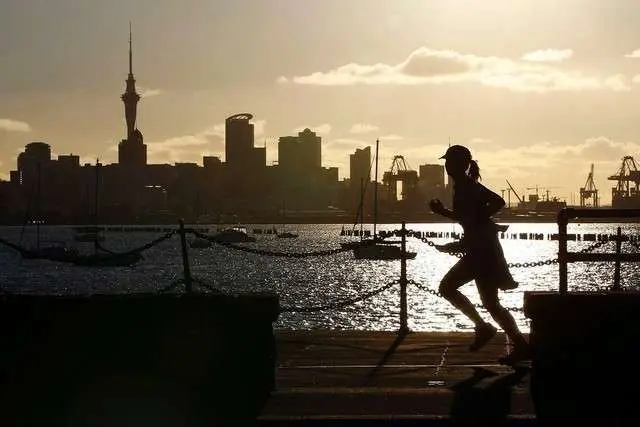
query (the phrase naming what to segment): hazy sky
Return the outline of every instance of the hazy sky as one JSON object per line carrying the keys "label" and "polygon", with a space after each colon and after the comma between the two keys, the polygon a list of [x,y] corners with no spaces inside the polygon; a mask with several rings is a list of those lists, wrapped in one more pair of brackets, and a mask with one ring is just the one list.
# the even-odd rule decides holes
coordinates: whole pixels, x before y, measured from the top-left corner
{"label": "hazy sky", "polygon": [[595,163],[595,180],[604,202],[609,202],[612,182],[605,178],[616,173],[624,155],[640,156],[640,2],[633,0],[233,0],[228,2],[195,0],[1,0],[0,11],[0,177],[15,167],[15,157],[27,142],[41,140],[51,144],[55,154],[79,154],[84,161],[115,162],[117,144],[125,132],[123,107],[119,97],[124,89],[127,70],[128,21],[133,21],[134,71],[142,97],[138,111],[138,124],[149,147],[149,162],[200,161],[204,154],[225,156],[222,142],[224,118],[236,112],[254,113],[259,145],[266,142],[269,162],[277,159],[277,137],[291,134],[303,127],[315,128],[323,137],[323,166],[339,166],[341,177],[348,176],[348,153],[381,140],[380,168],[389,169],[393,155],[402,154],[413,169],[424,163],[436,163],[450,140],[470,146],[481,167],[485,184],[499,192],[508,180],[522,193],[537,185],[571,201],[585,181],[591,163]]}

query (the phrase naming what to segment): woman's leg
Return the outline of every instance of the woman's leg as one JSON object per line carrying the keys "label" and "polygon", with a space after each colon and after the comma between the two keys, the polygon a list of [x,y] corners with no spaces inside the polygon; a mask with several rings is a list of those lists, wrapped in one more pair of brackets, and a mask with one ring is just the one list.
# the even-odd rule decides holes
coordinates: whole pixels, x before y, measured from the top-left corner
{"label": "woman's leg", "polygon": [[478,287],[478,291],[483,304],[492,317],[499,325],[513,342],[516,349],[523,349],[528,348],[528,344],[523,335],[518,328],[514,318],[509,311],[500,304],[498,297],[498,289],[489,285],[487,287],[481,282]]}
{"label": "woman's leg", "polygon": [[485,322],[469,299],[458,290],[461,286],[474,279],[474,275],[473,271],[470,267],[469,259],[463,257],[450,269],[441,281],[439,288],[439,292],[442,296],[471,320],[477,326],[483,326]]}

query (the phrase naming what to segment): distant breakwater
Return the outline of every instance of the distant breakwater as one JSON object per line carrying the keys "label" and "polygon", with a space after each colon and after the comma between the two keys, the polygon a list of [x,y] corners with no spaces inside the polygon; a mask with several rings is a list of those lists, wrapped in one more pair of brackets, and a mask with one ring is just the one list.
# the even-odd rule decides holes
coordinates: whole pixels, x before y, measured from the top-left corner
{"label": "distant breakwater", "polygon": [[[89,232],[93,231],[104,232],[168,232],[178,230],[177,226],[173,227],[159,226],[100,226],[96,227],[75,227],[76,231],[81,232]],[[555,241],[559,239],[558,233],[534,233],[528,232],[513,233],[503,232],[498,234],[500,239],[517,240],[550,240]],[[566,235],[569,241],[604,242],[616,240],[616,234],[600,233],[570,233]],[[417,232],[417,237],[443,239],[460,239],[463,234],[455,232],[433,231],[425,231],[421,232]],[[271,225],[264,227],[257,224],[250,227],[247,231],[254,234],[276,234],[277,229]],[[201,233],[214,233],[219,232],[233,224],[227,226],[203,227],[194,226],[189,228]],[[348,237],[360,237],[360,229],[344,229],[341,234]],[[622,234],[622,241],[640,242],[640,234],[623,235]],[[383,237],[391,237],[394,233],[389,231],[380,231],[379,234]],[[363,237],[370,237],[372,233],[367,229],[362,232]]]}

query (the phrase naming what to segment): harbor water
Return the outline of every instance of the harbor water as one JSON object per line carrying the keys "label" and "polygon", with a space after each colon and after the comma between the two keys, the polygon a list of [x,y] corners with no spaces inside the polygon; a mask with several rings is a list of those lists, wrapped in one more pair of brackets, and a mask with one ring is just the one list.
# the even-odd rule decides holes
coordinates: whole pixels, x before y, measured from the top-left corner
{"label": "harbor water", "polygon": [[[400,261],[355,260],[351,251],[315,257],[279,257],[257,254],[217,245],[207,248],[189,250],[192,277],[223,292],[276,292],[283,308],[324,306],[352,299],[400,278]],[[110,267],[92,268],[41,260],[27,260],[11,249],[0,244],[0,289],[4,292],[36,294],[82,294],[152,292],[165,288],[183,276],[179,235],[175,236],[145,251],[143,260],[133,267]],[[408,237],[407,249],[418,253],[416,258],[407,262],[407,278],[412,282],[408,288],[409,328],[422,331],[468,331],[473,325],[442,298],[424,290],[437,290],[439,281],[458,258],[440,252],[415,237]],[[396,330],[399,325],[399,286],[395,284],[388,289],[366,300],[341,308],[310,312],[283,312],[275,328],[305,329]],[[297,239],[281,239],[272,234],[253,234],[253,228],[271,228],[272,225],[246,225],[248,232],[258,241],[241,245],[251,248],[291,253],[311,252],[339,248],[341,243],[357,239],[340,235],[342,225],[287,225],[285,230],[299,233]],[[524,290],[558,291],[558,264],[529,267],[514,267],[511,272],[520,285],[517,289],[501,293],[500,298],[505,306],[511,308],[519,325],[527,332],[529,325],[521,310]],[[557,258],[558,242],[550,239],[534,240],[508,238],[501,240],[508,263],[534,262]],[[577,263],[569,265],[569,290],[605,290],[613,284],[614,263]],[[107,231],[102,245],[112,251],[122,252],[142,245],[162,235],[162,231],[119,232]],[[42,246],[58,241],[77,248],[82,252],[92,253],[93,243],[76,243],[72,227],[42,226],[40,232]],[[640,224],[572,223],[567,232],[578,234],[615,234],[619,225],[625,235],[640,236]],[[0,238],[28,247],[35,245],[35,227],[0,227]],[[557,225],[552,223],[511,223],[507,236],[521,233],[550,235],[557,232]],[[623,289],[638,289],[639,270],[636,264],[622,263],[621,281]],[[441,224],[407,224],[407,229],[424,232],[461,233],[459,225]],[[475,304],[480,302],[472,281],[461,289]],[[594,242],[569,241],[569,250],[581,250]],[[616,244],[610,241],[594,251],[613,252]],[[622,252],[639,251],[634,244],[623,242]],[[395,230],[401,228],[399,224],[378,225],[378,230]],[[447,243],[451,238],[429,238],[435,243]],[[197,225],[215,233],[216,226]],[[480,311],[488,319],[488,313]]]}

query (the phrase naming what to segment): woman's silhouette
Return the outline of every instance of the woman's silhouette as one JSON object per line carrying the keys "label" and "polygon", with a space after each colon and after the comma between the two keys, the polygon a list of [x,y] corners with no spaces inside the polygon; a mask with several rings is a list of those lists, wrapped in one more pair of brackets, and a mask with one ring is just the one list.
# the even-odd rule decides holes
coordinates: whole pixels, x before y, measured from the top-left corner
{"label": "woman's silhouette", "polygon": [[441,295],[462,312],[475,324],[475,339],[470,347],[470,351],[478,351],[498,332],[494,326],[484,321],[470,301],[459,291],[460,287],[471,280],[475,280],[480,297],[484,306],[513,342],[514,348],[512,352],[500,359],[500,363],[509,364],[529,358],[530,353],[529,346],[510,313],[500,303],[498,297],[498,289],[512,289],[518,286],[510,274],[497,233],[501,228],[490,218],[505,206],[505,201],[498,195],[479,183],[480,173],[477,162],[473,160],[470,152],[465,146],[454,145],[449,148],[444,156],[446,173],[453,179],[453,210],[446,209],[438,198],[430,201],[432,211],[460,223],[464,232],[463,240],[451,244],[439,246],[437,249],[448,252],[464,252],[464,256],[451,268],[441,281],[439,291]]}

